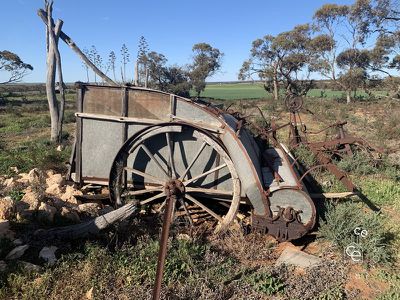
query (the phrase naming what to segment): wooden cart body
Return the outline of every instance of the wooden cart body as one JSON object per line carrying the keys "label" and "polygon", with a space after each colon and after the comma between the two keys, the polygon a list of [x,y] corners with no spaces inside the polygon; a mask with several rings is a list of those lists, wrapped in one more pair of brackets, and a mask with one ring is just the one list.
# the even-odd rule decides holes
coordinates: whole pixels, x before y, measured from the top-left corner
{"label": "wooden cart body", "polygon": [[[182,130],[179,124],[192,127],[213,138],[228,154],[233,163],[240,180],[240,197],[253,206],[253,214],[261,216],[268,215],[271,205],[267,191],[284,190],[283,194],[290,190],[301,190],[297,177],[282,147],[271,148],[262,154],[251,134],[245,129],[235,117],[216,107],[204,102],[195,101],[164,92],[137,87],[125,86],[120,87],[85,84],[79,83],[77,87],[76,141],[71,161],[71,178],[79,184],[90,183],[108,185],[111,167],[118,152],[125,143],[138,133],[149,128],[158,128],[167,127],[171,130]],[[174,159],[178,172],[185,170],[191,158],[200,146],[187,137],[173,141]],[[217,179],[214,173],[203,178],[202,185],[228,192],[230,187],[225,184],[223,179],[225,170],[221,170]],[[315,211],[302,207],[296,197],[306,197],[305,193],[292,193],[290,204],[299,203],[297,209],[306,212],[305,219],[315,219]],[[219,164],[219,158],[210,152],[201,154],[202,162],[199,166],[206,166],[211,169]],[[166,151],[167,146],[164,140],[155,140],[151,146],[159,153]],[[273,164],[267,168],[261,164],[263,154],[273,158]],[[274,177],[274,170],[280,173],[281,179],[278,183]],[[205,171],[193,166],[192,174]],[[145,168],[157,168],[154,164],[146,162]],[[286,199],[277,200],[276,205],[284,205]]]}

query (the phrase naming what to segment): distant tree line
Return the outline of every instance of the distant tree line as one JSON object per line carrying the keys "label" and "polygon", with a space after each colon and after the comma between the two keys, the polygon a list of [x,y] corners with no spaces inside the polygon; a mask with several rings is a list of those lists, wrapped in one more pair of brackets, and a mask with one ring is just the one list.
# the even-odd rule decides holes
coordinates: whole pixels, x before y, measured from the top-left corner
{"label": "distant tree line", "polygon": [[312,79],[316,75],[327,79],[334,84],[334,88],[345,91],[347,102],[351,102],[359,88],[370,94],[370,87],[384,78],[385,87],[391,92],[391,97],[400,97],[400,80],[398,72],[400,71],[400,0],[357,0],[351,5],[325,4],[315,12],[311,23],[296,26],[291,30],[275,35],[267,35],[253,41],[249,59],[244,62],[239,73],[239,79],[248,79],[255,76],[264,82],[265,89],[273,94],[277,100],[282,90],[287,94],[304,95],[315,85]]}
{"label": "distant tree line", "polygon": [[[190,97],[190,90],[194,89],[198,97],[205,88],[206,84],[206,79],[216,73],[221,67],[221,61],[223,54],[220,50],[206,43],[199,43],[194,45],[192,49],[193,53],[192,60],[189,64],[183,66],[167,64],[168,60],[164,54],[149,50],[149,46],[145,37],[141,36],[139,40],[137,55],[135,60],[131,63],[130,52],[124,43],[120,50],[120,58],[119,65],[116,53],[112,50],[108,55],[108,59],[105,64],[95,46],[91,46],[90,49],[84,49],[83,51],[90,61],[107,74],[111,73],[111,75],[115,81],[125,84],[131,84],[160,90],[186,97]],[[91,78],[98,84],[98,79],[95,73],[90,71],[89,67],[83,62],[87,81],[89,82]]]}

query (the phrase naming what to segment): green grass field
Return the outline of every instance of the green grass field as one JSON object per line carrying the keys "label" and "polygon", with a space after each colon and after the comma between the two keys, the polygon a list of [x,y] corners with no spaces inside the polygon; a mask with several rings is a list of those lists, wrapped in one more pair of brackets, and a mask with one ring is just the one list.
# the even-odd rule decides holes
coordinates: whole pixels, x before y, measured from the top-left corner
{"label": "green grass field", "polygon": [[[249,99],[255,99],[272,98],[272,94],[265,91],[261,83],[234,83],[230,84],[207,84],[205,91],[202,92],[200,96],[204,98],[208,98],[224,100]],[[335,98],[345,98],[345,93],[342,91],[327,90],[317,89],[311,89],[308,94],[309,97],[334,99]],[[360,91],[356,93],[358,97],[364,98],[368,96],[364,91]],[[379,95],[384,94],[384,92],[377,92],[379,91],[373,93],[378,96]],[[191,96],[195,96],[195,92],[191,91]]]}
{"label": "green grass field", "polygon": [[[249,83],[236,83],[232,84],[207,84],[205,91],[201,93],[201,97],[227,100],[242,99],[258,99],[262,98],[271,97],[271,95],[264,90],[262,84],[256,83],[253,84]],[[190,95],[195,96],[194,92]]]}

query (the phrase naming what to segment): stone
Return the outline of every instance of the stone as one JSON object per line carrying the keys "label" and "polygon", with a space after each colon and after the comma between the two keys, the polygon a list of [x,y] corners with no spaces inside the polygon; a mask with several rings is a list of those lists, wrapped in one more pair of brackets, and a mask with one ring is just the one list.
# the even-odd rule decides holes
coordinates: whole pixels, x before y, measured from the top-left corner
{"label": "stone", "polygon": [[43,247],[41,251],[39,253],[39,258],[43,259],[47,264],[51,266],[54,265],[57,260],[55,253],[58,248],[55,246],[51,246],[49,247]]}
{"label": "stone", "polygon": [[19,212],[18,211],[16,215],[16,219],[18,222],[29,221],[33,221],[35,218],[35,211],[30,210],[26,209],[28,210],[23,210]]}
{"label": "stone", "polygon": [[18,246],[9,252],[5,259],[8,260],[14,260],[18,259],[23,256],[25,252],[29,247],[29,245],[20,245],[22,246]]}
{"label": "stone", "polygon": [[23,241],[22,240],[18,238],[18,239],[13,240],[13,245],[15,246],[19,246],[23,244]]}
{"label": "stone", "polygon": [[46,203],[42,202],[40,205],[38,210],[37,213],[38,220],[39,220],[45,223],[49,223],[50,224],[54,222],[54,217],[57,211],[56,208]]}
{"label": "stone", "polygon": [[15,204],[13,200],[9,197],[4,197],[6,198],[0,199],[0,219],[8,220],[8,219],[12,218],[13,215],[15,211]]}
{"label": "stone", "polygon": [[0,273],[5,272],[6,268],[7,270],[7,265],[4,261],[0,260]]}
{"label": "stone", "polygon": [[93,286],[92,288],[88,290],[85,294],[86,299],[91,300],[93,299],[93,288],[94,290]]}
{"label": "stone", "polygon": [[61,199],[64,201],[74,204],[81,204],[75,197],[75,196],[79,196],[84,194],[81,191],[77,190],[74,189],[73,186],[67,185],[65,188],[65,192],[61,195]]}
{"label": "stone", "polygon": [[5,179],[3,184],[8,188],[11,188],[15,186],[15,182],[14,178],[10,177],[12,178]]}
{"label": "stone", "polygon": [[10,224],[9,220],[4,220],[0,219],[0,232],[4,230],[5,232],[5,230],[9,230]]}
{"label": "stone", "polygon": [[9,168],[10,170],[11,171],[17,174],[19,173],[19,169],[18,168],[14,166],[15,167],[11,167]]}
{"label": "stone", "polygon": [[60,185],[56,183],[53,184],[47,187],[45,191],[47,194],[56,195],[56,196],[61,194],[62,193]]}
{"label": "stone", "polygon": [[16,181],[16,182],[24,184],[28,184],[29,182],[29,177],[28,173],[22,173],[18,174],[18,176],[19,177]]}
{"label": "stone", "polygon": [[78,205],[78,209],[80,213],[83,213],[87,215],[94,216],[98,216],[99,214],[100,205],[97,203],[86,203]]}
{"label": "stone", "polygon": [[8,220],[4,220],[0,219],[0,237],[9,237],[11,232],[10,229],[10,222]]}
{"label": "stone", "polygon": [[32,210],[34,210],[38,209],[40,202],[39,196],[36,192],[32,191],[32,189],[33,188],[29,187],[24,190],[24,195],[21,200],[20,202],[22,202],[26,204],[28,204],[28,208]]}
{"label": "stone", "polygon": [[113,207],[109,205],[105,205],[99,212],[99,215],[103,215],[108,213],[114,211],[114,208]]}
{"label": "stone", "polygon": [[288,247],[283,250],[283,251],[275,263],[277,267],[278,266],[283,264],[297,266],[297,267],[306,268],[315,266],[321,263],[321,259],[313,255],[308,254],[295,248]]}
{"label": "stone", "polygon": [[57,186],[62,186],[64,183],[64,179],[61,174],[55,174],[51,175],[48,175],[50,176],[46,179],[46,183],[48,186],[49,187],[55,184],[59,185]]}
{"label": "stone", "polygon": [[30,184],[37,183],[40,181],[41,173],[42,173],[39,169],[35,168],[31,170],[30,170],[28,174],[28,179]]}
{"label": "stone", "polygon": [[37,265],[28,262],[22,261],[18,261],[18,263],[25,271],[30,272],[39,272],[41,271],[41,267]]}
{"label": "stone", "polygon": [[53,176],[55,173],[53,170],[49,170],[46,172],[46,176],[49,177]]}
{"label": "stone", "polygon": [[60,215],[67,220],[73,223],[79,223],[80,221],[80,219],[78,213],[75,211],[66,207],[62,207],[60,211]]}

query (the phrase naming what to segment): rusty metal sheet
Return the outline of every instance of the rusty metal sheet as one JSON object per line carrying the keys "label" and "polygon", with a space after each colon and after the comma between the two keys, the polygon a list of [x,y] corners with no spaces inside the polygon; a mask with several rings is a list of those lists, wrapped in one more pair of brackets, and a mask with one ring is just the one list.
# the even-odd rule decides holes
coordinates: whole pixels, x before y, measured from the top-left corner
{"label": "rusty metal sheet", "polygon": [[170,108],[170,95],[153,91],[143,90],[129,90],[128,95],[128,117],[132,117],[152,119],[157,119],[163,121],[169,120]]}
{"label": "rusty metal sheet", "polygon": [[83,105],[83,111],[81,112],[105,115],[122,116],[122,104],[123,90],[118,88],[110,89],[106,89],[101,87],[91,86],[87,86],[84,94]]}

